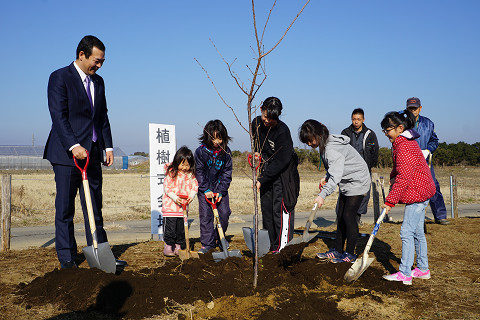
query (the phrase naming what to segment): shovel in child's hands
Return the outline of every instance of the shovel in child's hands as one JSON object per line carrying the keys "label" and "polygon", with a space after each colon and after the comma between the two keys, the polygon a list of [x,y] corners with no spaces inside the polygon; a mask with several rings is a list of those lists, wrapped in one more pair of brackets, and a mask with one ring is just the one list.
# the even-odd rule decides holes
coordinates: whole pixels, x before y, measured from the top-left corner
{"label": "shovel in child's hands", "polygon": [[223,259],[230,257],[241,257],[240,250],[228,250],[228,244],[225,237],[220,221],[218,211],[216,205],[218,201],[218,193],[214,193],[212,201],[205,195],[206,200],[212,207],[215,220],[220,239],[222,252],[212,252],[213,259],[217,262]]}
{"label": "shovel in child's hands", "polygon": [[369,258],[368,254],[374,239],[384,218],[386,214],[386,209],[384,208],[381,213],[381,214],[377,220],[374,228],[366,245],[362,258],[357,258],[353,265],[349,269],[344,276],[344,279],[348,282],[352,282],[358,279],[370,265],[374,261],[373,257]]}
{"label": "shovel in child's hands", "polygon": [[192,251],[190,249],[189,232],[188,219],[188,215],[187,206],[188,196],[186,195],[179,195],[179,196],[182,200],[183,217],[184,223],[184,230],[186,245],[186,249],[184,250],[179,250],[179,256],[182,261],[191,258],[199,258],[198,252]]}
{"label": "shovel in child's hands", "polygon": [[109,273],[116,273],[116,261],[112,251],[108,242],[98,243],[97,236],[97,232],[95,223],[91,197],[89,185],[87,177],[87,169],[89,162],[89,156],[87,151],[86,163],[83,169],[79,166],[75,157],[73,158],[76,166],[81,171],[86,204],[88,216],[87,217],[93,242],[93,244],[82,249],[88,263],[91,268],[97,268]]}

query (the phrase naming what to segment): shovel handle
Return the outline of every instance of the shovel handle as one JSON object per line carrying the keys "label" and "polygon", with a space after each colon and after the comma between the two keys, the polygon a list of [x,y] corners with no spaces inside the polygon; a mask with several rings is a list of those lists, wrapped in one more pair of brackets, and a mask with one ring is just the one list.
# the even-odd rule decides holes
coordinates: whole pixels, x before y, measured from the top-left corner
{"label": "shovel handle", "polygon": [[381,213],[378,219],[377,220],[373,230],[367,243],[364,252],[364,256],[368,255],[368,253],[370,249],[374,239],[379,229],[380,225],[383,221],[384,218],[386,214],[386,209],[384,208]]}
{"label": "shovel handle", "polygon": [[[185,195],[181,194],[183,195],[178,195],[179,198],[186,200],[188,200],[188,195]],[[186,209],[187,204],[184,202],[182,202],[182,206],[181,204],[183,210],[185,211]]]}
{"label": "shovel handle", "polygon": [[[250,166],[251,167],[253,168],[252,160],[253,158],[252,154],[249,154],[247,158],[248,162]],[[261,160],[262,159],[260,155],[257,157],[254,158],[258,158],[258,162],[256,166],[255,165],[255,170],[258,170],[259,166],[260,166]]]}
{"label": "shovel handle", "polygon": [[87,154],[86,163],[83,169],[79,166],[75,157],[73,157],[75,165],[81,171],[82,175],[83,186],[88,217],[88,220],[92,237],[93,246],[96,250],[98,247],[98,242],[96,234],[96,228],[93,209],[89,185],[87,177],[87,170],[89,162],[89,155],[87,150]]}
{"label": "shovel handle", "polygon": [[219,234],[220,240],[224,239],[225,237],[222,226],[221,225],[217,208],[216,203],[217,205],[218,199],[218,193],[214,193],[214,201],[211,201],[205,196],[206,201],[212,206],[214,216],[216,225],[217,225],[217,229]]}
{"label": "shovel handle", "polygon": [[87,172],[86,172],[88,167],[89,161],[89,154],[87,150],[85,150],[87,155],[86,159],[86,163],[84,167],[85,168],[81,168],[78,164],[75,156],[73,156],[73,159],[76,166],[80,171],[82,174],[82,180],[87,180]]}
{"label": "shovel handle", "polygon": [[205,198],[207,202],[211,205],[214,210],[218,209],[217,208],[216,205],[218,202],[218,193],[214,193],[214,197],[211,199],[215,199],[212,201],[210,201],[208,197],[205,194]]}

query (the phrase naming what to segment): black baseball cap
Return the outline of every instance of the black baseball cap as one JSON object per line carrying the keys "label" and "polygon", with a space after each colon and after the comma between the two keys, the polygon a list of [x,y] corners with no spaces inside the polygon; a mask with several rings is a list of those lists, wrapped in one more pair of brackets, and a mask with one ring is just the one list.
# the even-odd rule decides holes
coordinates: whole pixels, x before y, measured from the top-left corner
{"label": "black baseball cap", "polygon": [[417,108],[421,106],[421,104],[420,99],[416,97],[408,98],[406,104],[407,108],[410,107],[415,107]]}

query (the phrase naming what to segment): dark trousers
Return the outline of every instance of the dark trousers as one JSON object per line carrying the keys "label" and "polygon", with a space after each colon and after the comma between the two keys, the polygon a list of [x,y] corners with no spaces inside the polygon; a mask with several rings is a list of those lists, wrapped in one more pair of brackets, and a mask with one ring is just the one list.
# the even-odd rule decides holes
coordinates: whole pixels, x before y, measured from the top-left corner
{"label": "dark trousers", "polygon": [[164,217],[164,242],[168,245],[173,246],[176,244],[180,244],[182,249],[185,249],[185,242],[186,244],[184,224],[183,218],[177,217]]}
{"label": "dark trousers", "polygon": [[288,212],[283,205],[283,189],[281,180],[279,176],[278,178],[268,183],[263,184],[260,189],[260,195],[262,216],[263,228],[267,230],[269,235],[271,245],[270,250],[273,251],[280,250],[293,238],[294,224],[294,209],[292,212]]}
{"label": "dark trousers", "polygon": [[[203,194],[204,193],[199,193],[197,197],[199,202],[199,209],[200,231],[200,240],[203,247],[210,249],[215,248],[219,240],[219,236],[216,229],[212,206],[207,202]],[[223,232],[226,233],[228,226],[228,221],[231,214],[231,210],[229,204],[229,198],[228,194],[222,197],[221,201],[216,204],[220,222]]]}
{"label": "dark trousers", "polygon": [[430,206],[435,219],[437,220],[442,219],[446,219],[447,217],[447,213],[445,205],[443,196],[440,190],[440,186],[435,176],[434,168],[432,163],[430,170],[431,169],[432,178],[433,178],[435,185],[436,189],[436,193],[435,194],[430,200]]}
{"label": "dark trousers", "polygon": [[[357,216],[358,215],[366,214],[368,210],[368,204],[370,197],[371,190],[368,190],[361,203],[357,212]],[[338,214],[340,198],[340,193],[337,202],[336,209],[336,213]]]}
{"label": "dark trousers", "polygon": [[358,235],[358,224],[356,218],[359,207],[361,204],[364,197],[363,195],[351,196],[340,194],[338,203],[337,220],[337,227],[335,245],[335,249],[342,254],[345,243],[347,243],[345,251],[351,254],[355,254],[356,243]]}
{"label": "dark trousers", "polygon": [[[80,192],[80,198],[84,217],[86,234],[87,245],[91,246],[93,243],[89,224],[81,173],[79,169],[76,167],[53,164],[53,169],[55,174],[56,190],[55,207],[56,211],[55,218],[55,244],[58,258],[60,262],[75,261],[77,254],[77,246],[74,234],[74,225],[75,199],[78,189]],[[97,144],[93,144],[90,155],[90,161],[87,170],[87,178],[89,183],[95,222],[97,239],[98,243],[108,242],[106,233],[103,228],[102,205],[102,180],[101,157],[100,151]],[[79,161],[80,167],[84,167],[86,161]]]}

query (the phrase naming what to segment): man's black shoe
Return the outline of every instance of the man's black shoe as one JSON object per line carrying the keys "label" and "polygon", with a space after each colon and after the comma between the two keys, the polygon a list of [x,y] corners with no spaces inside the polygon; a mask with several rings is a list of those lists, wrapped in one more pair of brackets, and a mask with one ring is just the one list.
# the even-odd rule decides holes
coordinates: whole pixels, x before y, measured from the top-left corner
{"label": "man's black shoe", "polygon": [[451,222],[446,219],[435,219],[435,223],[438,224],[442,225],[446,225],[451,224],[449,223]]}
{"label": "man's black shoe", "polygon": [[116,261],[116,267],[125,267],[129,264],[127,262],[123,260],[115,259]]}
{"label": "man's black shoe", "polygon": [[62,262],[60,263],[61,267],[61,269],[66,269],[77,268],[77,266],[75,262],[76,261],[65,261],[67,262]]}

